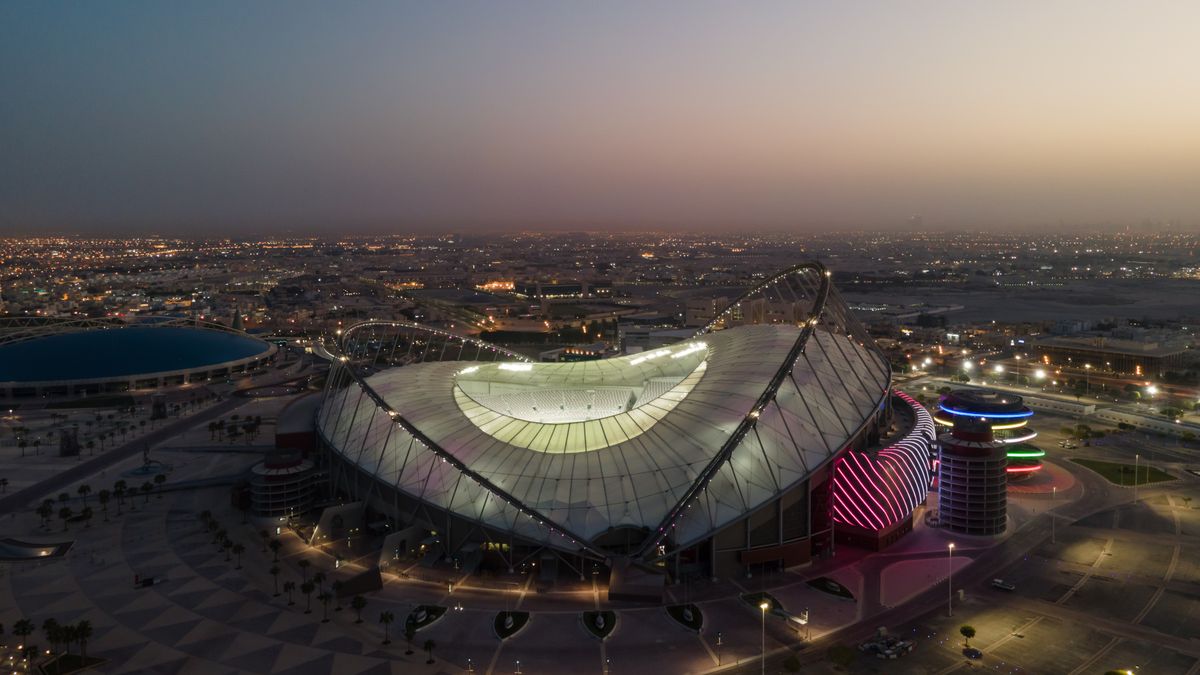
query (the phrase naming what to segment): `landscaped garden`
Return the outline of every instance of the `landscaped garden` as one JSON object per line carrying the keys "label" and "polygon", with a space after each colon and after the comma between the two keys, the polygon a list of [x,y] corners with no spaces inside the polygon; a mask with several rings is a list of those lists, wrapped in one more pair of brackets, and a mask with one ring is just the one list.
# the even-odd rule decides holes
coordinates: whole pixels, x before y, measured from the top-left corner
{"label": "landscaped garden", "polygon": [[1116,485],[1129,486],[1175,480],[1175,477],[1161,470],[1146,464],[1130,464],[1110,462],[1088,459],[1074,458],[1070,460],[1095,472]]}

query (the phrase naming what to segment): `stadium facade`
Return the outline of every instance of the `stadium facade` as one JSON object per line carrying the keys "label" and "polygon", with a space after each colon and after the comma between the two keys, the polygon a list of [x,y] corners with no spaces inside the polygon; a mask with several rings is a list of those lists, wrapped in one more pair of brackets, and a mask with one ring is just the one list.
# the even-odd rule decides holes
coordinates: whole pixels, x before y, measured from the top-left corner
{"label": "stadium facade", "polygon": [[[371,321],[350,327],[342,336],[340,360],[331,371],[316,424],[328,457],[331,486],[341,498],[364,502],[371,520],[386,519],[392,528],[425,527],[441,556],[510,569],[529,561],[579,576],[600,565],[722,578],[766,568],[801,564],[832,552],[834,537],[872,535],[877,544],[909,523],[928,486],[932,423],[918,403],[892,393],[890,366],[833,288],[829,271],[811,262],[778,273],[744,293],[690,339],[668,347],[597,361],[540,364],[494,345],[405,322]],[[762,311],[742,312],[745,303]]]}

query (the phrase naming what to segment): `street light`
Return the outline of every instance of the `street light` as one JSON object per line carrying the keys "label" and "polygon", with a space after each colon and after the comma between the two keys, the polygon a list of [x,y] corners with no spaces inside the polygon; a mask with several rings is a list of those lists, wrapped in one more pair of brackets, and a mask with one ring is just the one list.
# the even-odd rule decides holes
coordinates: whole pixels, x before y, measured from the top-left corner
{"label": "street light", "polygon": [[1085,395],[1090,397],[1090,371],[1092,367],[1089,363],[1084,365],[1085,373]]}
{"label": "street light", "polygon": [[952,616],[952,574],[953,570],[952,565],[952,556],[955,545],[954,543],[949,543],[948,546],[948,616]]}
{"label": "street light", "polygon": [[761,658],[761,673],[765,674],[765,619],[766,611],[770,608],[770,604],[764,599],[759,605],[761,612],[762,621],[761,644],[762,657]]}
{"label": "street light", "polygon": [[[1053,512],[1053,505],[1050,512],[1051,521],[1052,525],[1052,544],[1056,544],[1055,527],[1055,515]],[[1056,495],[1057,487],[1053,485],[1052,490],[1052,505],[1056,500]]]}

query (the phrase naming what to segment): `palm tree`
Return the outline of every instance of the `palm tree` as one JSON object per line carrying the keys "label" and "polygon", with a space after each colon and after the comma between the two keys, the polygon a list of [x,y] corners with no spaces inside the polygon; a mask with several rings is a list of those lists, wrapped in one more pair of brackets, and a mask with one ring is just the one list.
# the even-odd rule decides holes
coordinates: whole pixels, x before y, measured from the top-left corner
{"label": "palm tree", "polygon": [[268,572],[273,576],[274,580],[274,597],[278,597],[280,595],[278,577],[281,571],[280,567],[276,565],[272,565]]}
{"label": "palm tree", "polygon": [[278,553],[282,546],[281,542],[278,538],[274,538],[269,542],[268,546],[274,554],[273,562],[278,562]]}
{"label": "palm tree", "polygon": [[83,505],[86,505],[86,496],[92,492],[92,488],[87,484],[81,484],[77,489],[77,494],[79,494],[81,498]]}
{"label": "palm tree", "polygon": [[108,519],[107,514],[107,505],[111,497],[111,493],[106,489],[101,489],[96,495],[101,506],[106,523]]}
{"label": "palm tree", "polygon": [[15,622],[12,630],[13,634],[20,638],[20,642],[28,647],[28,642],[27,638],[35,631],[35,627],[32,621],[23,618]]}
{"label": "palm tree", "polygon": [[313,575],[313,580],[317,585],[318,593],[324,592],[323,584],[327,577],[324,571],[318,571]]}
{"label": "palm tree", "polygon": [[307,581],[307,571],[311,564],[307,559],[302,559],[297,563],[302,572],[302,577],[303,581]]}
{"label": "palm tree", "polygon": [[340,592],[343,585],[340,580],[334,580],[331,584],[331,589],[337,602],[335,607],[335,611],[342,611],[343,608],[341,602],[342,593]]}
{"label": "palm tree", "polygon": [[166,476],[160,473],[155,475],[153,481],[159,492],[157,496],[158,499],[162,499],[161,490],[166,481]]}
{"label": "palm tree", "polygon": [[90,521],[94,514],[92,508],[86,506],[81,510],[80,517],[85,521],[85,527],[90,527]]}
{"label": "palm tree", "polygon": [[93,631],[91,624],[88,620],[81,620],[75,627],[75,636],[80,646],[80,655],[82,660],[86,663],[86,646],[88,641],[92,635]]}
{"label": "palm tree", "polygon": [[270,537],[269,533],[266,529],[262,529],[259,533],[262,545],[262,548],[261,552],[267,552],[267,547]]}
{"label": "palm tree", "polygon": [[59,493],[58,499],[60,503],[64,504],[68,503],[70,499],[70,495],[66,492]]}
{"label": "palm tree", "polygon": [[236,557],[237,562],[236,569],[242,569],[241,560],[241,556],[245,549],[244,545],[240,543],[235,543],[232,547],[232,551]]}
{"label": "palm tree", "polygon": [[213,533],[214,535],[213,543],[218,545],[220,547],[224,540],[227,536],[227,530],[218,526]]}
{"label": "palm tree", "polygon": [[47,641],[51,646],[51,652],[55,651],[55,646],[59,643],[61,638],[60,627],[57,621],[52,618],[47,618],[42,625],[42,629],[46,635]]}
{"label": "palm tree", "polygon": [[428,655],[428,660],[427,658],[426,664],[432,664],[435,662],[433,656],[433,651],[436,647],[436,643],[431,639],[427,639],[423,646]]}
{"label": "palm tree", "polygon": [[52,500],[45,499],[36,511],[41,518],[43,528],[47,527],[50,519],[54,513]]}
{"label": "palm tree", "polygon": [[72,517],[73,513],[70,508],[65,506],[60,508],[58,514],[60,518],[63,522],[63,532],[67,531],[68,527],[68,520]]}
{"label": "palm tree", "polygon": [[383,644],[387,645],[391,643],[388,632],[388,628],[395,618],[394,614],[390,611],[382,611],[379,618],[379,623],[384,626],[384,637]]}
{"label": "palm tree", "polygon": [[332,595],[327,592],[323,592],[318,595],[318,600],[323,604],[323,614],[322,623],[329,622],[328,612],[330,603],[332,599]]}
{"label": "palm tree", "polygon": [[405,627],[405,637],[407,645],[405,655],[412,655],[414,652],[412,647],[412,643],[416,635],[416,628],[415,624],[410,617],[406,622]]}
{"label": "palm tree", "polygon": [[150,494],[154,489],[152,484],[147,481],[142,484],[140,488],[145,497],[145,503],[148,504]]}
{"label": "palm tree", "polygon": [[7,478],[0,478],[0,493],[6,493],[6,491],[9,481]]}
{"label": "palm tree", "polygon": [[123,503],[123,499],[127,489],[127,483],[123,480],[119,480],[114,483],[113,492],[117,500],[118,514],[119,516],[121,513],[121,508]]}
{"label": "palm tree", "polygon": [[288,605],[294,605],[293,592],[296,587],[296,583],[293,581],[285,581],[283,585],[283,589],[288,595]]}
{"label": "palm tree", "polygon": [[355,595],[351,601],[351,606],[356,612],[357,617],[355,623],[362,623],[361,613],[367,603],[366,599],[360,595]]}
{"label": "palm tree", "polygon": [[306,609],[304,613],[311,613],[311,596],[316,587],[312,582],[304,581],[301,585],[301,591],[306,597]]}
{"label": "palm tree", "polygon": [[232,548],[234,544],[229,538],[224,538],[221,543],[221,547],[225,552],[225,561],[227,562],[231,560],[230,553]]}

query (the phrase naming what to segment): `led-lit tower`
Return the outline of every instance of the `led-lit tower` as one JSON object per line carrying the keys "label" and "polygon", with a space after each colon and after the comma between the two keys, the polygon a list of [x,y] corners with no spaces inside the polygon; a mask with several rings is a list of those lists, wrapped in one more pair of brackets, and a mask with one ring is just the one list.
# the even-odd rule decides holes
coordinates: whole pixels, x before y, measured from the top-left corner
{"label": "led-lit tower", "polygon": [[956,390],[942,397],[933,419],[943,431],[953,427],[957,419],[968,417],[986,422],[992,434],[994,440],[1006,446],[1008,480],[1023,480],[1042,469],[1045,452],[1029,443],[1038,433],[1027,424],[1034,413],[1023,402],[1022,397],[1010,393],[991,390]]}
{"label": "led-lit tower", "polygon": [[950,432],[939,437],[938,493],[939,497],[939,523],[942,528],[952,532],[969,535],[993,535],[1002,533],[1006,528],[1007,467],[1006,444],[993,438],[987,421],[971,417],[959,416]]}

